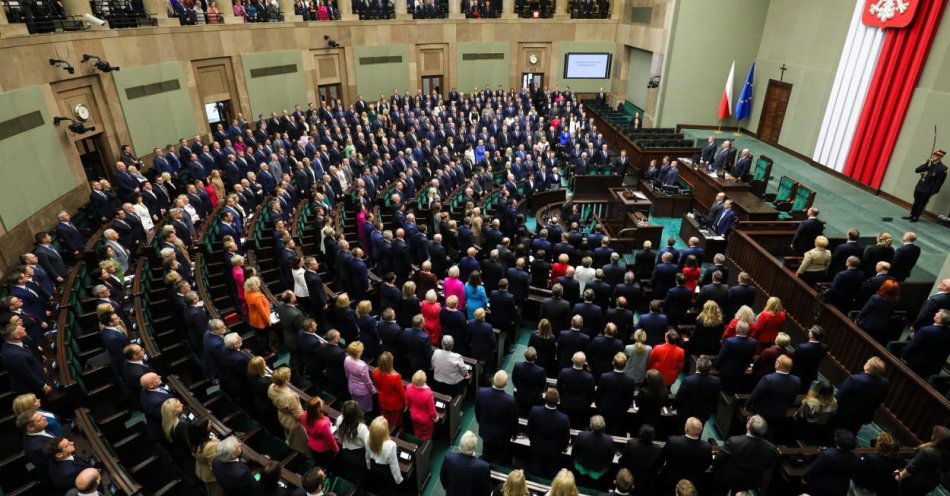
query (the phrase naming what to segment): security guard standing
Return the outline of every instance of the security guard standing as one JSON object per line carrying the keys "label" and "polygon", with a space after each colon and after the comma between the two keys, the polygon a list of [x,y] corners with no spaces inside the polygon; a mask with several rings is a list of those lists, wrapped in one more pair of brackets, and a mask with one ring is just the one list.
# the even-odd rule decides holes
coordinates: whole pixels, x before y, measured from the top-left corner
{"label": "security guard standing", "polygon": [[947,166],[942,163],[941,159],[946,153],[942,150],[938,150],[934,152],[929,161],[916,168],[915,172],[921,175],[915,188],[914,193],[914,202],[909,216],[902,217],[913,222],[917,222],[922,214],[931,196],[937,194],[947,177]]}

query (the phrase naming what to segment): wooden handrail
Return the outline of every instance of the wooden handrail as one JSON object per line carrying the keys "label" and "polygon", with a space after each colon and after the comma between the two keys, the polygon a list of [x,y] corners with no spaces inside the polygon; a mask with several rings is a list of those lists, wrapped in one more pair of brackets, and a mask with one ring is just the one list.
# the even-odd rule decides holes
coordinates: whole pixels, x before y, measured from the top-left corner
{"label": "wooden handrail", "polygon": [[75,421],[77,426],[84,435],[89,444],[96,459],[102,463],[102,468],[109,474],[111,482],[126,496],[142,495],[142,486],[136,482],[133,478],[119,462],[106,443],[90,414],[86,409],[80,408],[75,410]]}

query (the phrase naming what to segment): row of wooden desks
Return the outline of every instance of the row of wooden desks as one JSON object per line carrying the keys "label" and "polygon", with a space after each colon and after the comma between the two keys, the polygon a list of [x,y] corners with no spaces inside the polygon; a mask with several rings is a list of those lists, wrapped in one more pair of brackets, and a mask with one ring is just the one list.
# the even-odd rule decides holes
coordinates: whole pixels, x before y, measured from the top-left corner
{"label": "row of wooden desks", "polygon": [[693,168],[691,159],[685,158],[680,158],[679,176],[692,187],[695,202],[694,207],[702,213],[707,213],[715,201],[716,194],[722,192],[734,202],[734,207],[739,220],[777,220],[779,212],[752,192],[748,183],[734,179],[730,179],[717,175],[712,175],[702,168]]}

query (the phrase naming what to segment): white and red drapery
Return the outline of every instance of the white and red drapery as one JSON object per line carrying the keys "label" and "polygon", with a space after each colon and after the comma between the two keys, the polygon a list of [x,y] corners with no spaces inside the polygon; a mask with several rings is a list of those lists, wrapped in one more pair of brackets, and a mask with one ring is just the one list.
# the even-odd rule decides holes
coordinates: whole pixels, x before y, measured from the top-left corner
{"label": "white and red drapery", "polygon": [[941,19],[947,0],[857,0],[816,144],[813,160],[871,187],[879,188],[905,118],[909,105]]}

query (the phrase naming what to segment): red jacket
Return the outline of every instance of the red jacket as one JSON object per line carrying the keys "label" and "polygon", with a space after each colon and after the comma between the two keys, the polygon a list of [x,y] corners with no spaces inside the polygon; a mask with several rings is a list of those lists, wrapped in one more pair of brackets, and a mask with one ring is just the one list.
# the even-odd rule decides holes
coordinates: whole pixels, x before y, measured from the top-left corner
{"label": "red jacket", "polygon": [[378,368],[373,370],[372,375],[377,387],[380,409],[387,411],[398,411],[404,409],[406,402],[405,393],[400,374],[396,373],[392,374],[383,374]]}
{"label": "red jacket", "polygon": [[647,369],[656,369],[662,374],[665,383],[668,387],[673,384],[676,380],[683,367],[685,353],[683,349],[673,344],[662,344],[654,347],[651,352],[647,364]]}
{"label": "red jacket", "polygon": [[783,328],[786,318],[786,311],[781,311],[776,314],[772,314],[767,312],[763,312],[758,315],[755,328],[751,335],[757,342],[757,347],[756,354],[760,353],[764,349],[772,345],[777,335]]}

